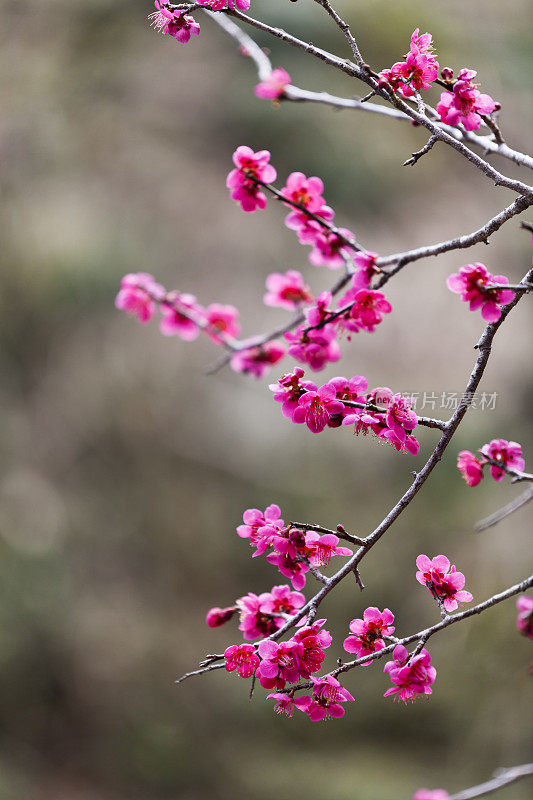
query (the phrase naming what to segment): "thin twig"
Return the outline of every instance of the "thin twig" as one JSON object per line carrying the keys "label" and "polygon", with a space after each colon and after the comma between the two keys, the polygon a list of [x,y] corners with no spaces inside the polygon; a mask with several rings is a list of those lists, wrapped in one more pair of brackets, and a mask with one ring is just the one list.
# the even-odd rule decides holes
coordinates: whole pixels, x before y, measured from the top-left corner
{"label": "thin twig", "polygon": [[501,769],[497,771],[492,779],[481,784],[459,792],[449,797],[449,800],[473,800],[473,798],[481,797],[496,791],[509,784],[533,774],[533,763],[530,763],[514,767]]}
{"label": "thin twig", "polygon": [[483,531],[495,525],[533,499],[533,486],[529,486],[523,493],[500,509],[489,516],[479,521],[475,526],[475,530],[479,532]]}

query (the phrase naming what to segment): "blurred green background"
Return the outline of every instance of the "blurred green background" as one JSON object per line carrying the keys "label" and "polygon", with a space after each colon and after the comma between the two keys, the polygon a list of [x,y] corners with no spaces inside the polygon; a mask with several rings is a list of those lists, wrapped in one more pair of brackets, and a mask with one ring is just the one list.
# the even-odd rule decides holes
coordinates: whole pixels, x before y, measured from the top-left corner
{"label": "blurred green background", "polygon": [[[275,717],[260,688],[250,706],[247,684],[220,672],[174,687],[173,680],[203,657],[239,639],[232,623],[214,632],[203,624],[206,609],[285,581],[234,534],[244,508],[278,502],[285,516],[368,533],[396,501],[436,440],[434,431],[422,430],[420,456],[408,457],[340,429],[315,436],[283,419],[266,386],[274,376],[254,381],[227,371],[206,378],[205,368],[217,354],[209,341],[187,344],[161,337],[154,323],[146,329],[112,308],[120,278],[126,271],[151,271],[166,287],[195,292],[201,302],[231,302],[240,308],[246,335],[280,324],[285,312],[262,307],[265,276],[271,271],[301,268],[316,292],[330,284],[330,272],[312,268],[277,205],[247,217],[228,197],[224,182],[237,144],[270,149],[281,180],[293,169],[322,176],[339,221],[382,254],[472,231],[513,199],[454,154],[438,146],[412,170],[400,163],[425,140],[422,131],[374,116],[292,104],[276,108],[253,97],[254,68],[212,22],[202,17],[202,35],[185,48],[148,28],[149,0],[19,0],[0,4],[1,365],[0,596],[0,797],[6,800],[272,800],[302,796],[312,800],[402,800],[423,784],[455,791],[487,778],[495,767],[531,760],[530,644],[516,633],[513,600],[432,640],[430,651],[439,674],[432,699],[406,708],[381,697],[388,684],[379,665],[346,678],[357,701],[343,720],[323,725]],[[446,553],[464,572],[477,602],[531,572],[531,506],[483,534],[473,533],[473,523],[520,493],[507,482],[468,489],[455,469],[455,454],[498,436],[521,441],[530,468],[533,457],[530,302],[524,301],[500,333],[482,389],[499,393],[495,411],[472,411],[425,490],[363,563],[364,595],[348,580],[322,606],[340,644],[350,620],[370,604],[393,608],[401,634],[437,621],[436,607],[414,579],[416,555]],[[483,260],[492,271],[519,280],[532,259],[529,238],[513,220],[486,246],[409,266],[386,290],[395,311],[371,337],[362,333],[343,345],[344,359],[318,378],[364,373],[372,385],[439,394],[463,389],[483,322],[445,288],[445,277],[468,260]],[[484,89],[503,102],[502,124],[510,145],[527,149],[533,114],[529,97],[531,8],[530,0],[430,3],[339,0],[369,63],[379,70],[404,54],[413,28],[433,31],[441,65],[476,67]],[[253,0],[255,13],[348,57],[345,41],[311,0]],[[353,96],[363,88],[304,55],[260,38],[297,84]],[[531,782],[502,791],[502,800],[530,798]],[[518,174],[511,164],[493,159],[508,174]],[[332,646],[327,666],[343,652]]]}

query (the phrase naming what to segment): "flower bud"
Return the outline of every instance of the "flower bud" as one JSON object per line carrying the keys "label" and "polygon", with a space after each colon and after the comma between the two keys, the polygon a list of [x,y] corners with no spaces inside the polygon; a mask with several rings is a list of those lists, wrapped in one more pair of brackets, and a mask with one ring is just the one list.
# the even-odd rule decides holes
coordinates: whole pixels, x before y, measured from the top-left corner
{"label": "flower bud", "polygon": [[206,624],[212,628],[218,627],[230,620],[236,611],[236,607],[229,607],[222,609],[218,607],[214,607],[207,612],[206,619]]}

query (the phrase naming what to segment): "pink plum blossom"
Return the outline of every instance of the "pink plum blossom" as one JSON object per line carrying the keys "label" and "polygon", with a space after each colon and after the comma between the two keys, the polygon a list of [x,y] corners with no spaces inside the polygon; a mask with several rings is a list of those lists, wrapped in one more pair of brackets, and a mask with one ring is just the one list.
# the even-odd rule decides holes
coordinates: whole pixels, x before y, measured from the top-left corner
{"label": "pink plum blossom", "polygon": [[459,74],[452,91],[446,91],[441,94],[440,102],[435,107],[442,121],[450,125],[455,126],[461,123],[467,131],[476,130],[480,128],[482,120],[481,115],[491,114],[496,109],[496,104],[492,97],[486,94],[481,94],[477,88],[478,84],[471,83],[477,73],[473,70],[463,69]]}
{"label": "pink plum blossom", "polygon": [[300,380],[304,376],[304,372],[301,368],[296,367],[293,373],[287,373],[280,378],[277,383],[269,386],[270,390],[274,392],[274,400],[282,404],[282,414],[287,418],[292,419],[295,411],[298,406],[298,399],[307,391],[316,391],[317,387],[314,382]]}
{"label": "pink plum blossom", "polygon": [[413,795],[412,800],[448,800],[449,796],[448,792],[442,789],[430,790],[425,788],[421,788],[416,791]]}
{"label": "pink plum blossom", "polygon": [[[160,305],[160,309],[162,316],[159,326],[161,333],[166,336],[171,336],[176,335],[184,341],[192,341],[197,338],[200,332],[200,326],[193,320],[203,321],[204,310],[197,302],[195,296],[187,293],[169,292],[165,299]],[[180,309],[191,315],[193,319],[184,313],[180,313]]]}
{"label": "pink plum blossom", "polygon": [[473,598],[471,593],[463,589],[465,582],[465,577],[463,573],[457,572],[454,565],[450,565],[449,559],[443,555],[437,556],[431,560],[426,555],[420,554],[415,561],[418,568],[416,575],[417,581],[426,587],[428,591],[441,601],[447,613],[458,609],[458,602],[471,602]]}
{"label": "pink plum blossom", "polygon": [[288,177],[286,185],[281,190],[281,194],[291,202],[298,205],[315,214],[319,214],[325,203],[323,196],[324,186],[322,180],[317,177],[306,177],[302,172],[293,172]]}
{"label": "pink plum blossom", "polygon": [[264,296],[264,302],[267,306],[284,308],[290,311],[295,310],[303,304],[312,302],[313,298],[309,288],[305,283],[302,275],[299,271],[293,270],[288,270],[285,274],[279,273],[272,273],[267,277],[266,284],[267,292]]}
{"label": "pink plum blossom", "polygon": [[360,252],[356,252],[353,257],[354,263],[357,269],[356,273],[352,276],[352,284],[354,288],[359,289],[368,288],[374,276],[380,271],[376,264],[378,254],[372,251],[364,251]]}
{"label": "pink plum blossom", "polygon": [[327,566],[333,556],[338,555],[347,557],[354,555],[351,550],[342,546],[338,546],[339,538],[333,534],[325,534],[321,536],[317,532],[310,531],[305,534],[305,544],[307,557],[311,566],[316,567]]}
{"label": "pink plum blossom", "polygon": [[299,325],[294,332],[285,332],[285,338],[289,343],[288,354],[302,363],[307,364],[315,371],[320,371],[325,368],[326,364],[335,362],[340,359],[341,353],[336,337],[335,327],[331,325],[325,325],[319,329],[310,329],[304,325]]}
{"label": "pink plum blossom", "polygon": [[309,570],[309,566],[305,563],[287,553],[282,553],[276,550],[267,556],[267,562],[278,568],[282,575],[290,580],[294,589],[299,590],[305,586],[306,580],[306,574]]}
{"label": "pink plum blossom", "polygon": [[255,87],[254,92],[257,97],[265,99],[276,99],[283,96],[286,88],[290,85],[291,78],[288,72],[282,68],[273,69],[269,76]]}
{"label": "pink plum blossom", "polygon": [[325,719],[338,718],[344,716],[345,710],[342,703],[355,700],[348,690],[341,686],[340,682],[335,678],[330,675],[320,678],[310,677],[314,685],[312,697],[306,698],[305,696],[299,699],[303,701],[308,700],[305,709],[305,713],[310,717],[311,721],[320,721]]}
{"label": "pink plum blossom", "polygon": [[383,671],[388,673],[393,686],[384,693],[384,697],[391,696],[406,703],[411,700],[415,700],[420,695],[429,695],[433,693],[431,687],[436,678],[436,670],[431,664],[431,658],[429,653],[424,647],[417,656],[411,657],[404,645],[397,645],[393,652],[393,660],[386,663]]}
{"label": "pink plum blossom", "polygon": [[236,670],[238,675],[243,678],[248,678],[252,676],[259,665],[260,661],[259,657],[255,653],[254,646],[250,644],[231,645],[224,651],[225,661],[225,669],[229,672]]}
{"label": "pink plum blossom", "polygon": [[220,335],[221,334],[226,338],[234,338],[238,336],[240,332],[240,326],[238,321],[239,313],[237,309],[231,305],[223,305],[219,303],[213,303],[205,309],[206,332],[215,344],[221,344],[223,340]]}
{"label": "pink plum blossom", "polygon": [[471,452],[467,450],[463,450],[458,453],[457,462],[457,467],[458,469],[469,486],[477,486],[483,478],[483,466],[485,462],[478,458]]}
{"label": "pink plum blossom", "polygon": [[375,290],[354,288],[348,291],[339,301],[339,308],[351,303],[351,307],[340,320],[341,326],[347,330],[356,333],[362,330],[369,332],[374,332],[377,325],[381,323],[384,315],[392,312],[392,306],[386,299],[383,293]]}
{"label": "pink plum blossom", "polygon": [[209,610],[206,616],[206,623],[209,627],[213,628],[221,626],[231,619],[237,610],[237,606],[223,608],[215,607]]}
{"label": "pink plum blossom", "polygon": [[132,316],[136,316],[141,323],[146,324],[151,320],[157,309],[157,303],[162,301],[166,294],[164,287],[157,283],[151,274],[145,273],[131,273],[124,276],[121,281],[121,286],[115,300],[115,307]]}
{"label": "pink plum blossom", "polygon": [[239,146],[232,156],[236,168],[229,173],[225,184],[230,190],[231,197],[242,205],[243,212],[254,212],[257,208],[264,209],[267,203],[266,195],[262,191],[256,181],[260,181],[264,183],[272,183],[276,178],[276,171],[270,163],[270,151],[262,150],[256,153],[250,148],[246,146]]}
{"label": "pink plum blossom", "polygon": [[292,717],[296,707],[300,710],[305,711],[309,704],[310,700],[307,696],[303,697],[292,697],[288,694],[284,693],[273,693],[268,695],[267,694],[267,699],[273,699],[277,702],[274,707],[275,712],[279,714],[284,714],[289,717]]}
{"label": "pink plum blossom", "polygon": [[285,347],[274,341],[264,343],[260,346],[255,346],[242,350],[236,352],[231,356],[230,363],[232,369],[237,372],[251,375],[257,378],[261,377],[267,372],[283,358],[285,354]]}
{"label": "pink plum blossom", "polygon": [[431,34],[427,33],[420,35],[417,28],[411,36],[410,49],[403,62],[397,62],[389,69],[382,70],[379,74],[382,82],[387,83],[396,91],[400,91],[405,97],[410,97],[417,91],[428,88],[438,77],[439,65],[434,56],[434,51]]}
{"label": "pink plum blossom", "polygon": [[240,614],[240,619],[239,630],[241,630],[245,639],[251,640],[261,637],[268,636],[276,631],[283,623],[282,618],[274,618],[272,615],[263,613],[261,609],[262,603],[262,597],[251,592],[235,601]]}
{"label": "pink plum blossom", "polygon": [[331,644],[332,638],[328,630],[322,630],[326,620],[320,619],[311,625],[299,629],[293,636],[293,640],[303,645],[303,651],[300,657],[300,674],[302,678],[307,679],[314,673],[319,671],[325,658],[325,651]]}
{"label": "pink plum blossom", "polygon": [[521,634],[533,640],[533,596],[522,595],[516,600],[516,606],[519,613],[516,620],[518,629]]}
{"label": "pink plum blossom", "polygon": [[343,401],[348,401],[365,403],[365,393],[368,387],[367,379],[363,376],[354,376],[349,379],[342,377],[335,377],[327,383],[334,388],[336,393],[336,399],[342,401],[344,407],[341,413],[330,418],[327,424],[330,427],[338,427],[342,424],[344,417],[354,410],[350,407],[345,405]]}
{"label": "pink plum blossom", "polygon": [[489,322],[496,322],[501,317],[501,306],[508,304],[513,300],[514,294],[513,290],[499,289],[491,289],[491,284],[509,284],[508,278],[500,275],[493,276],[482,263],[477,262],[472,264],[468,264],[460,268],[459,272],[449,276],[446,282],[449,289],[453,292],[461,295],[462,300],[469,303],[470,310],[476,310],[480,308],[483,319]]}
{"label": "pink plum blossom", "polygon": [[148,19],[152,19],[152,26],[154,27],[164,35],[169,35],[176,39],[179,43],[185,43],[189,42],[191,35],[199,35],[200,31],[200,24],[196,22],[192,16],[186,14],[184,10],[171,10],[167,8],[165,3],[155,0],[155,4],[156,11],[149,15]]}
{"label": "pink plum blossom", "polygon": [[293,683],[297,682],[300,676],[300,662],[304,648],[302,643],[294,640],[278,643],[268,639],[261,642],[258,647],[258,651],[261,661],[256,674],[264,688],[272,688],[271,680],[276,680]]}
{"label": "pink plum blossom", "polygon": [[280,614],[282,613],[292,615],[305,604],[305,598],[303,594],[299,592],[293,591],[292,592],[288,584],[273,586],[270,592],[260,596],[261,600],[260,610],[264,613],[275,614]]}
{"label": "pink plum blossom", "polygon": [[343,228],[339,228],[339,233],[335,233],[322,228],[321,232],[317,232],[313,242],[313,248],[309,255],[309,261],[316,267],[325,266],[331,269],[343,268],[345,262],[343,255],[343,251],[350,246],[346,243],[345,239],[353,239],[354,235],[350,230]]}
{"label": "pink plum blossom", "polygon": [[[506,467],[520,472],[524,471],[525,463],[522,453],[521,445],[519,443],[502,439],[494,439],[489,443],[484,445],[481,449],[482,454]],[[490,469],[492,477],[498,482],[502,480],[505,474],[504,469],[491,464]]]}
{"label": "pink plum blossom", "polygon": [[293,421],[298,424],[305,423],[313,433],[319,433],[325,428],[328,422],[331,417],[342,412],[344,408],[344,404],[336,399],[336,393],[334,388],[327,383],[316,391],[307,391],[298,401],[298,406],[295,410],[293,416]]}
{"label": "pink plum blossom", "polygon": [[262,513],[259,509],[253,508],[245,510],[243,517],[243,524],[237,527],[237,533],[240,537],[249,539],[251,545],[257,547],[264,540],[265,534],[261,532],[266,527],[268,536],[272,537],[275,533],[283,528],[284,522],[280,517],[281,513],[280,507],[272,503]]}
{"label": "pink plum blossom", "polygon": [[[358,618],[351,621],[349,627],[352,634],[344,640],[344,648],[347,652],[356,654],[358,658],[371,654],[384,648],[385,644],[383,637],[390,636],[394,633],[395,628],[392,624],[395,617],[387,607],[381,613],[377,607],[368,607],[363,614],[363,619]],[[368,665],[372,662],[367,662],[364,666]]]}

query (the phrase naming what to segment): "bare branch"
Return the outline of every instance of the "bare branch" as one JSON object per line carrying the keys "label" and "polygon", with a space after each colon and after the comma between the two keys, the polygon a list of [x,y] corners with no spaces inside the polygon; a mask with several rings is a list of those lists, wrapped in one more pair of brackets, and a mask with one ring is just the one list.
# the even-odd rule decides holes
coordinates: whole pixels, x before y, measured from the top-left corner
{"label": "bare branch", "polygon": [[533,763],[530,763],[514,767],[501,769],[497,771],[492,779],[483,783],[450,796],[448,800],[469,800],[490,794],[511,783],[533,774]]}
{"label": "bare branch", "polygon": [[489,516],[476,523],[475,530],[481,532],[495,525],[533,499],[533,486],[526,488],[526,491],[500,509]]}

